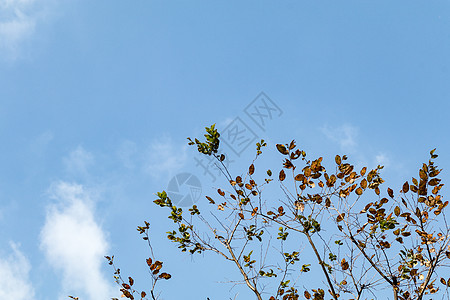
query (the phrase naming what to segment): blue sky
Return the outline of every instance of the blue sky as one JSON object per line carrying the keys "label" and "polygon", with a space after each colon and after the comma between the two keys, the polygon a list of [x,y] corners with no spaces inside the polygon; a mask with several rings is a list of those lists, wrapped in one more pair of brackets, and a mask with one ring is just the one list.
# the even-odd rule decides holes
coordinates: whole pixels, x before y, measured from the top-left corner
{"label": "blue sky", "polygon": [[[274,144],[295,140],[312,155],[332,158],[337,153],[347,153],[356,164],[374,166],[380,163],[386,166],[383,173],[395,186],[416,175],[417,166],[428,159],[428,151],[436,147],[440,166],[449,171],[450,47],[450,3],[446,1],[205,1],[166,1],[0,0],[0,136],[2,140],[0,163],[0,271],[7,284],[0,285],[0,299],[63,299],[71,293],[86,299],[106,299],[116,292],[111,270],[102,256],[115,254],[120,267],[142,284],[149,283],[144,263],[149,251],[134,229],[145,220],[150,221],[154,249],[174,278],[160,285],[162,299],[175,299],[183,295],[188,299],[229,299],[224,295],[240,293],[238,299],[245,298],[245,289],[222,282],[239,279],[239,275],[230,265],[219,262],[210,254],[193,258],[179,253],[164,237],[171,224],[163,212],[152,203],[155,193],[165,189],[172,177],[184,171],[195,175],[202,183],[202,198],[222,183],[219,175],[215,182],[197,163],[195,150],[186,146],[186,137],[202,136],[204,127],[214,123],[222,130],[238,116],[260,138],[269,141],[268,162],[274,170],[280,167],[281,158],[274,152]],[[244,111],[262,91],[281,109],[269,119],[262,130]],[[241,155],[235,155],[225,144],[224,149],[235,160],[229,168],[238,173],[253,158],[252,145]]]}

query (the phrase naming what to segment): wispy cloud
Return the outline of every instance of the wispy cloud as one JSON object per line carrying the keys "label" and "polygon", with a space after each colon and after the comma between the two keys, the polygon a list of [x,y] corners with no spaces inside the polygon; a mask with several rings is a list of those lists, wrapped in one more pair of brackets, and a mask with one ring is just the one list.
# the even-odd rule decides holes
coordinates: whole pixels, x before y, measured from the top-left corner
{"label": "wispy cloud", "polygon": [[390,165],[390,159],[388,155],[384,153],[380,153],[375,156],[375,162],[377,165],[381,165],[385,167],[389,167]]}
{"label": "wispy cloud", "polygon": [[29,274],[31,267],[27,259],[19,249],[18,245],[14,243],[11,243],[12,254],[8,258],[0,259],[0,272],[1,276],[0,293],[0,299],[13,299],[17,300],[34,299],[34,289],[29,279]]}
{"label": "wispy cloud", "polygon": [[94,158],[93,154],[84,149],[82,146],[78,146],[78,147],[69,153],[69,155],[63,158],[63,163],[67,171],[72,174],[82,175],[86,175],[88,173],[88,169],[94,162]]}
{"label": "wispy cloud", "polygon": [[44,252],[47,260],[54,269],[62,275],[62,286],[61,297],[67,300],[67,295],[72,294],[84,299],[108,299],[118,294],[110,282],[110,276],[104,276],[101,269],[105,264],[104,256],[107,252],[109,246],[104,233],[97,221],[94,214],[95,204],[89,191],[85,190],[81,185],[60,182],[53,185],[50,190],[51,197],[56,201],[48,207],[45,224],[41,231],[41,248]]}
{"label": "wispy cloud", "polygon": [[321,131],[331,140],[338,143],[343,151],[350,152],[356,152],[357,144],[356,140],[358,135],[358,128],[353,126],[349,124],[345,124],[337,127],[333,127],[325,126],[321,128]]}
{"label": "wispy cloud", "polygon": [[50,8],[54,6],[55,1],[51,0],[0,0],[0,58],[9,60],[18,58],[20,55],[20,48],[24,42],[32,37],[35,33],[39,23],[46,20]]}
{"label": "wispy cloud", "polygon": [[[363,166],[374,167],[378,165],[389,167],[391,162],[388,154],[383,152],[372,152],[369,150],[374,148],[373,145],[368,147],[362,146],[360,145],[359,136],[359,131],[358,127],[348,124],[343,124],[343,125],[332,127],[328,126],[324,126],[320,128],[323,134],[330,140],[338,144],[341,150],[346,154],[351,154],[352,158],[355,159],[358,166]],[[365,151],[360,150],[365,148]]]}
{"label": "wispy cloud", "polygon": [[168,177],[174,175],[178,171],[182,169],[185,164],[187,160],[187,146],[179,146],[175,145],[173,141],[169,138],[163,138],[153,142],[149,147],[146,155],[145,162],[145,171],[155,178],[161,178],[163,175]]}

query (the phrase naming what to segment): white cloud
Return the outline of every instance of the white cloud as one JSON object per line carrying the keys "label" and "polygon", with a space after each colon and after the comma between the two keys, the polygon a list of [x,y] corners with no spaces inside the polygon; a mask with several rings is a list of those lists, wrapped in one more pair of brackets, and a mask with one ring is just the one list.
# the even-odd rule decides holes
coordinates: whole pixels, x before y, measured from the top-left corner
{"label": "white cloud", "polygon": [[145,171],[151,175],[156,178],[161,178],[162,175],[172,176],[184,166],[187,160],[187,146],[176,146],[170,138],[166,138],[159,140],[152,143],[149,148],[145,160],[146,162],[145,167]]}
{"label": "white cloud", "polygon": [[[334,127],[326,126],[321,127],[322,133],[330,140],[338,144],[342,151],[347,154],[351,154],[351,158],[357,166],[365,166],[373,168],[380,164],[386,168],[392,164],[388,154],[381,152],[376,153],[372,152],[373,146],[369,145],[365,145],[361,146],[358,140],[359,129],[353,125],[347,124],[343,125]],[[364,148],[364,152],[360,150]]]}
{"label": "white cloud", "polygon": [[390,163],[390,159],[389,158],[386,154],[382,153],[380,153],[375,156],[375,161],[377,165],[380,165],[385,167],[389,167]]}
{"label": "white cloud", "polygon": [[12,253],[8,258],[0,259],[0,272],[1,276],[0,293],[0,299],[11,299],[18,300],[33,299],[35,294],[34,289],[29,280],[29,274],[31,267],[27,259],[18,248],[18,245],[11,243]]}
{"label": "white cloud", "polygon": [[357,146],[356,139],[358,135],[358,128],[348,124],[345,124],[340,126],[332,128],[325,126],[321,128],[321,131],[331,140],[338,143],[343,151],[351,153],[356,151]]}
{"label": "white cloud", "polygon": [[63,158],[63,163],[66,169],[70,173],[75,174],[86,175],[90,166],[94,163],[94,156],[89,152],[85,150],[82,146],[78,146],[75,150],[71,151],[67,157]]}
{"label": "white cloud", "polygon": [[20,48],[22,44],[34,34],[39,23],[45,21],[49,13],[49,9],[54,5],[54,0],[0,0],[0,57],[11,59],[16,59],[20,54]]}
{"label": "white cloud", "polygon": [[50,191],[51,197],[57,201],[50,205],[47,212],[45,224],[41,231],[41,249],[45,252],[46,258],[52,267],[62,274],[62,299],[67,299],[67,295],[74,295],[84,299],[107,299],[118,295],[112,284],[110,276],[102,274],[102,267],[106,265],[104,257],[107,253],[109,246],[104,233],[94,216],[94,204],[90,193],[80,185],[59,182],[51,187]]}

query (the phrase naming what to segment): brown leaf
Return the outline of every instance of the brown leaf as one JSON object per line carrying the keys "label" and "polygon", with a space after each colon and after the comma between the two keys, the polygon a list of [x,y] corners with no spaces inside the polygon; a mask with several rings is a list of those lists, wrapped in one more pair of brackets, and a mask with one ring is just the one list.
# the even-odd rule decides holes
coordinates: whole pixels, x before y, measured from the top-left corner
{"label": "brown leaf", "polygon": [[248,171],[249,175],[253,175],[255,170],[254,164],[251,164],[249,168],[249,173]]}
{"label": "brown leaf", "polygon": [[349,264],[348,263],[345,259],[346,258],[342,259],[341,264],[341,266],[344,271],[348,269],[349,268]]}
{"label": "brown leaf", "polygon": [[207,196],[205,196],[209,201],[210,204],[215,204],[215,202],[211,197]]}
{"label": "brown leaf", "polygon": [[311,296],[309,292],[307,290],[306,292],[305,290],[304,295],[306,299],[311,299]]}
{"label": "brown leaf", "polygon": [[282,181],[286,178],[286,174],[285,174],[284,170],[281,170],[279,174],[279,180]]}
{"label": "brown leaf", "polygon": [[394,214],[397,216],[401,215],[400,214],[400,209],[397,205],[394,210]]}
{"label": "brown leaf", "polygon": [[159,278],[162,278],[167,280],[171,278],[171,275],[167,273],[161,273],[159,276]]}
{"label": "brown leaf", "polygon": [[408,182],[405,182],[403,185],[402,189],[403,193],[407,193],[409,190],[409,186]]}
{"label": "brown leaf", "polygon": [[222,205],[218,205],[218,210],[224,211],[224,207]]}
{"label": "brown leaf", "polygon": [[290,150],[291,150],[295,148],[295,140],[293,140],[290,142],[289,149]]}
{"label": "brown leaf", "polygon": [[341,162],[341,157],[338,155],[336,155],[335,160],[336,164],[339,165],[340,165],[342,161]]}
{"label": "brown leaf", "polygon": [[394,198],[394,194],[392,189],[390,188],[387,189],[388,195],[392,198]]}
{"label": "brown leaf", "polygon": [[366,189],[367,185],[367,180],[365,179],[363,179],[360,184],[363,189]]}
{"label": "brown leaf", "polygon": [[405,207],[409,207],[407,205],[407,201],[406,203],[405,199],[402,198],[402,202]]}
{"label": "brown leaf", "polygon": [[423,170],[421,168],[419,171],[419,175],[421,179],[425,181],[426,180],[428,179],[427,173]]}
{"label": "brown leaf", "polygon": [[361,173],[360,171],[361,176],[364,176],[367,170],[367,169],[368,168],[364,167],[361,169]]}
{"label": "brown leaf", "polygon": [[251,215],[252,216],[253,216],[257,213],[258,207],[255,207],[252,212]]}
{"label": "brown leaf", "polygon": [[427,183],[431,186],[435,186],[439,184],[440,180],[441,179],[435,178],[432,179]]}
{"label": "brown leaf", "polygon": [[360,187],[356,189],[355,192],[357,195],[362,195],[363,193],[363,191]]}
{"label": "brown leaf", "polygon": [[304,181],[305,178],[303,174],[299,174],[297,175],[296,175],[294,179],[297,181]]}
{"label": "brown leaf", "polygon": [[289,153],[285,146],[281,144],[276,144],[276,147],[278,151],[282,154],[287,155]]}
{"label": "brown leaf", "polygon": [[295,167],[294,166],[290,160],[286,159],[285,158],[285,162],[283,164],[284,168],[290,169]]}
{"label": "brown leaf", "polygon": [[342,213],[338,215],[336,219],[337,222],[340,222],[344,219],[345,213]]}
{"label": "brown leaf", "polygon": [[309,177],[311,176],[311,168],[307,167],[305,167],[304,170],[304,176]]}
{"label": "brown leaf", "polygon": [[220,189],[219,189],[216,191],[220,194],[219,195],[223,196],[226,194]]}

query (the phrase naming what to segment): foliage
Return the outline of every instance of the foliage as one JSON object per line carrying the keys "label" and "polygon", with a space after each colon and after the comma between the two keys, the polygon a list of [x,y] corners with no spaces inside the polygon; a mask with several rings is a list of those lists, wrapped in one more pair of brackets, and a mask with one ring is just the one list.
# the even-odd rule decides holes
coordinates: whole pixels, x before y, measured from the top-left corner
{"label": "foliage", "polygon": [[[384,181],[381,176],[382,165],[370,170],[366,166],[358,170],[348,160],[347,156],[336,155],[331,168],[326,169],[322,157],[312,159],[292,141],[286,144],[277,144],[276,148],[283,160],[276,177],[270,169],[257,172],[257,160],[267,145],[263,140],[257,144],[256,155],[243,174],[233,176],[223,163],[226,155],[218,153],[220,136],[214,126],[206,129],[205,142],[189,139],[189,145],[195,145],[201,154],[214,156],[217,165],[227,179],[227,186],[217,189],[217,195],[206,195],[208,202],[213,208],[206,214],[195,205],[186,212],[174,204],[164,191],[157,193],[156,205],[168,210],[168,216],[176,227],[167,232],[169,240],[175,243],[182,252],[197,253],[212,252],[234,265],[244,283],[258,299],[324,299],[329,296],[333,299],[366,299],[377,298],[377,291],[390,291],[394,300],[422,299],[426,296],[449,299],[450,280],[447,269],[450,257],[450,230],[446,221],[446,211],[449,201],[444,201],[441,190],[444,185],[438,177],[441,171],[435,164],[437,156],[434,149],[430,153],[430,159],[420,167],[417,177],[405,182],[396,193],[391,187],[384,188]],[[278,183],[283,199],[275,200],[271,197],[263,198],[266,187]],[[130,299],[132,282],[124,283],[116,269],[116,281],[122,285],[124,296]],[[167,278],[155,271],[160,269],[149,264],[153,277],[152,298],[155,285],[158,280]],[[321,274],[323,280],[315,282],[308,281],[307,272]],[[148,222],[139,232],[147,234],[144,238],[148,240]],[[274,255],[268,250],[277,249],[278,255]]]}
{"label": "foliage", "polygon": [[[148,221],[144,221],[144,226],[138,226],[137,229],[139,233],[144,235],[143,240],[147,241],[151,252],[151,257],[147,258],[146,261],[152,281],[152,286],[150,292],[151,299],[155,300],[158,298],[154,291],[157,282],[162,279],[167,280],[171,278],[171,275],[165,272],[160,272],[164,263],[154,259],[152,247],[150,243],[149,236],[149,231],[150,225]],[[133,288],[134,283],[134,279],[130,276],[126,282],[121,275],[121,270],[115,266],[114,261],[114,256],[104,256],[107,260],[109,265],[113,266],[114,270],[114,278],[116,283],[120,286],[120,290],[122,293],[122,297],[133,300],[135,299],[146,300],[147,293],[144,291],[139,292]],[[112,300],[119,300],[116,298],[112,298]]]}

